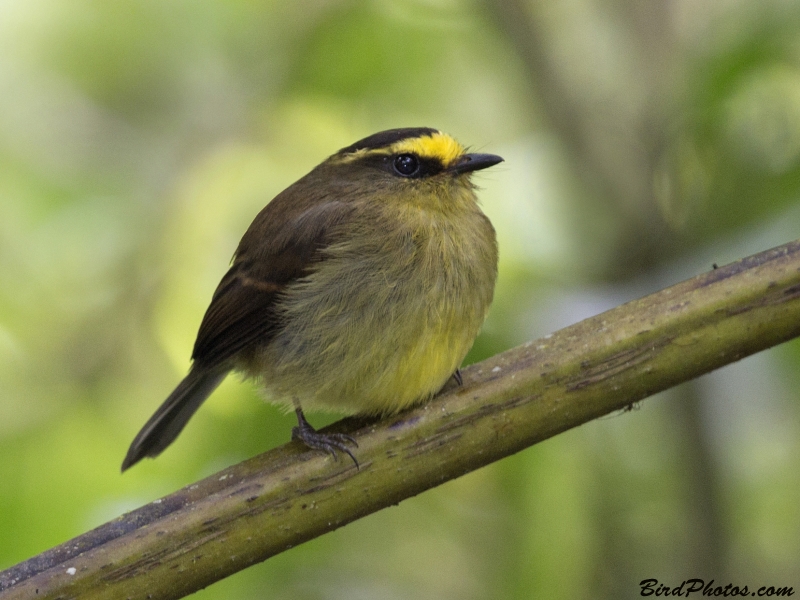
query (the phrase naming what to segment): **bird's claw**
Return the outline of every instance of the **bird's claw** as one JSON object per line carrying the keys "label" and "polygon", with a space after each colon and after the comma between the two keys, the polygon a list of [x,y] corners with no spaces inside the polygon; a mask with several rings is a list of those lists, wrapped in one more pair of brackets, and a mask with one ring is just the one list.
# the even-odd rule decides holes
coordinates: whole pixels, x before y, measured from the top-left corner
{"label": "bird's claw", "polygon": [[316,430],[302,417],[298,416],[299,425],[292,429],[292,440],[296,440],[300,441],[310,448],[323,451],[333,456],[334,460],[339,460],[338,451],[347,454],[353,461],[358,470],[359,464],[353,453],[346,445],[351,444],[358,448],[358,443],[352,436],[342,433],[321,433]]}

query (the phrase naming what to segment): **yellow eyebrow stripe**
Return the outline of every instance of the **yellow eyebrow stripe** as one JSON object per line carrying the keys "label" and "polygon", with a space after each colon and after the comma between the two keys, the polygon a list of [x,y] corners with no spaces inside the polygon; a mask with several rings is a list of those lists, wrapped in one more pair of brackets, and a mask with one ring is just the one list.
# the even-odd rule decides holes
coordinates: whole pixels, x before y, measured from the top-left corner
{"label": "yellow eyebrow stripe", "polygon": [[433,134],[402,140],[393,144],[388,149],[380,151],[392,154],[412,153],[423,158],[438,159],[446,169],[465,153],[465,149],[453,137],[438,131]]}

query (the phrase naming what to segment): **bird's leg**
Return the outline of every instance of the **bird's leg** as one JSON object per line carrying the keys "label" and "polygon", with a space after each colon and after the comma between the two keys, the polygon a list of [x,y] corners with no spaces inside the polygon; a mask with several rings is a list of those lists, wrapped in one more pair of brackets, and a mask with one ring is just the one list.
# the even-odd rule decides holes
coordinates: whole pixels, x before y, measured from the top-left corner
{"label": "bird's leg", "polygon": [[463,379],[462,374],[460,368],[457,368],[452,375],[452,377],[455,381],[459,387],[463,385]]}
{"label": "bird's leg", "polygon": [[297,405],[295,409],[298,421],[298,426],[292,429],[292,440],[298,440],[302,442],[310,448],[324,451],[332,455],[334,459],[338,460],[337,450],[345,453],[352,459],[358,469],[359,465],[357,460],[346,444],[350,443],[358,447],[356,440],[351,436],[341,433],[321,433],[315,430],[307,421],[301,408]]}

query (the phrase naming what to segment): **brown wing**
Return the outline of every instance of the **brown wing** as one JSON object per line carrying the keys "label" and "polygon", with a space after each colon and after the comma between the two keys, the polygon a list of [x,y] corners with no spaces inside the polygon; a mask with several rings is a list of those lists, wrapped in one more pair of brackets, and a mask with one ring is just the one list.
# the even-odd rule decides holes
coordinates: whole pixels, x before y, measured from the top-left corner
{"label": "brown wing", "polygon": [[350,209],[347,204],[335,201],[320,203],[314,206],[289,206],[280,195],[261,211],[245,234],[236,252],[232,266],[220,283],[203,318],[191,358],[209,369],[228,361],[245,348],[268,343],[280,326],[276,313],[276,300],[287,285],[310,272],[325,257],[321,250],[330,243],[336,227],[349,213]]}

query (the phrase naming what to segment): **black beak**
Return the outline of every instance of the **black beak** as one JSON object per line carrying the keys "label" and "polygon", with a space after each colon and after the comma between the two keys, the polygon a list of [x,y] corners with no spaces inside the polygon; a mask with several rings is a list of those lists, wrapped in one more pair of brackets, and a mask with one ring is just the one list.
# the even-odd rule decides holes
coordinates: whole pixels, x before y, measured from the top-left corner
{"label": "black beak", "polygon": [[471,154],[465,154],[457,162],[447,170],[458,175],[487,168],[497,164],[503,162],[503,158],[499,156],[490,154],[479,154],[475,153]]}

